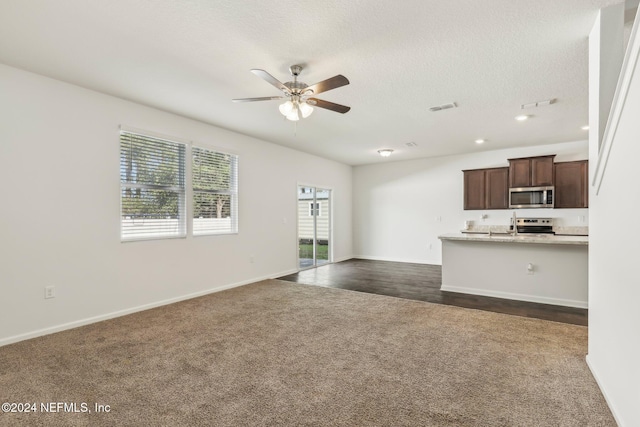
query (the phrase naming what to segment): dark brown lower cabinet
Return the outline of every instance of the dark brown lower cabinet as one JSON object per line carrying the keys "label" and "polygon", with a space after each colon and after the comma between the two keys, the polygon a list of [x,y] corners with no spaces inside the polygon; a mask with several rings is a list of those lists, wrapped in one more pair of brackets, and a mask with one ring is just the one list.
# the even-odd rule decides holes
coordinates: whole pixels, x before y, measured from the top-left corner
{"label": "dark brown lower cabinet", "polygon": [[470,170],[463,171],[464,177],[464,210],[470,210],[497,209],[508,209],[508,176],[509,168],[505,167],[503,168],[497,168]]}
{"label": "dark brown lower cabinet", "polygon": [[555,163],[555,208],[588,208],[588,160],[583,161],[565,162]]}

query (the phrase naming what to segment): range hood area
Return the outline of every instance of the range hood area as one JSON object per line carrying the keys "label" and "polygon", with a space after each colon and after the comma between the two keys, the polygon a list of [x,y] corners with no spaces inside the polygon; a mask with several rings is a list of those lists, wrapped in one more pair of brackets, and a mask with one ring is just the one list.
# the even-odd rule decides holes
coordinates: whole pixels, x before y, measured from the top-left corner
{"label": "range hood area", "polygon": [[509,189],[509,208],[513,209],[536,208],[554,208],[555,194],[555,186],[544,186],[542,187],[518,187]]}

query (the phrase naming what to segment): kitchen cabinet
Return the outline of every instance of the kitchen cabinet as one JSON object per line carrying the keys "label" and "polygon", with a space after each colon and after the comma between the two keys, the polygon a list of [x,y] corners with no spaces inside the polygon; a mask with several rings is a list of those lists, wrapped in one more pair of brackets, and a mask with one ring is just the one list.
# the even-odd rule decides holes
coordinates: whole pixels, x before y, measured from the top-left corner
{"label": "kitchen cabinet", "polygon": [[477,210],[485,208],[485,181],[485,170],[469,170],[463,171],[464,175],[464,210]]}
{"label": "kitchen cabinet", "polygon": [[509,159],[509,187],[526,187],[549,186],[554,185],[554,159],[555,155],[544,156],[525,158]]}
{"label": "kitchen cabinet", "polygon": [[505,167],[503,168],[495,168],[471,170],[467,170],[463,171],[464,177],[464,210],[470,210],[495,209],[508,209],[508,177],[509,169]]}
{"label": "kitchen cabinet", "polygon": [[486,205],[486,209],[508,209],[508,168],[496,168],[494,169],[488,169],[485,171],[486,183],[486,195],[485,199]]}
{"label": "kitchen cabinet", "polygon": [[588,208],[588,160],[583,161],[563,162],[555,163],[555,208]]}

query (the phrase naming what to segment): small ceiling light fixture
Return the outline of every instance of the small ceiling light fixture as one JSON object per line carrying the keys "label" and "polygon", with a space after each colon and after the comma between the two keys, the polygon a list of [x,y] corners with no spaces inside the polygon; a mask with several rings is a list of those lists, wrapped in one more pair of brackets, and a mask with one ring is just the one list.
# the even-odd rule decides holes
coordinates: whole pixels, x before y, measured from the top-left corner
{"label": "small ceiling light fixture", "polygon": [[394,150],[392,149],[382,149],[377,151],[382,157],[388,157],[392,154]]}
{"label": "small ceiling light fixture", "polygon": [[586,126],[582,126],[581,129],[584,130],[589,130],[589,125],[584,125]]}
{"label": "small ceiling light fixture", "polygon": [[485,142],[487,140],[483,139],[476,139],[475,142],[477,144],[481,144]]}
{"label": "small ceiling light fixture", "polygon": [[520,121],[524,121],[529,119],[531,117],[528,115],[519,115],[515,117],[515,120]]}

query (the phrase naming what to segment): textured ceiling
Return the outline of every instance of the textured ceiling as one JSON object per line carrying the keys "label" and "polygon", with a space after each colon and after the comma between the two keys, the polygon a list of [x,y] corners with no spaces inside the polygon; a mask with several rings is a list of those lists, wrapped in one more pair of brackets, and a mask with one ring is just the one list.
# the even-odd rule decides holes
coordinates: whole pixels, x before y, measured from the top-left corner
{"label": "textured ceiling", "polygon": [[[380,162],[377,149],[394,148],[393,160],[416,158],[586,139],[586,132],[579,128],[588,122],[588,36],[599,9],[622,0],[413,0],[391,1],[357,0],[181,0],[0,0],[0,59],[2,63],[210,123],[228,129],[352,165]],[[283,119],[278,110],[278,102],[232,103],[231,98],[277,96],[279,91],[248,71],[253,68],[264,69],[283,82],[289,80],[288,67],[293,64],[305,64],[300,80],[311,84],[342,73],[352,84],[322,94],[317,97],[353,107],[344,115],[316,108],[313,114],[296,125]],[[524,111],[533,119],[518,123],[513,117],[523,112],[519,105],[551,98],[558,99],[554,104]],[[459,108],[430,113],[429,107],[455,101]],[[473,142],[480,137],[488,140],[480,146]]]}

